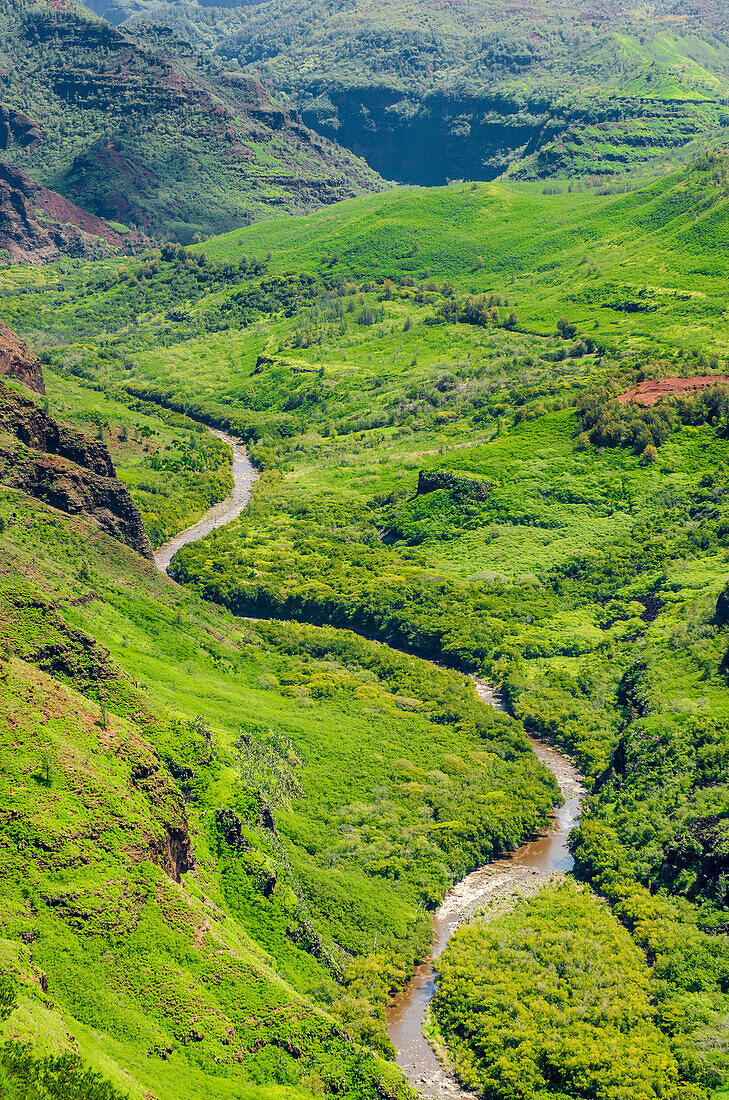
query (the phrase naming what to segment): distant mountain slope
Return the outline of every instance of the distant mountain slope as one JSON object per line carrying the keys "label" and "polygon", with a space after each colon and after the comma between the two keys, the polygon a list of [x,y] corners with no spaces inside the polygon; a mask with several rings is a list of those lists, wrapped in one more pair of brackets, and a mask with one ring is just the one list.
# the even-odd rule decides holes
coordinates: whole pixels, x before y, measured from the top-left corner
{"label": "distant mountain slope", "polygon": [[616,0],[513,0],[499,5],[492,0],[378,0],[348,0],[333,6],[320,0],[276,0],[242,5],[126,0],[91,0],[91,5],[120,18],[162,18],[192,40],[208,46],[289,94],[308,125],[354,150],[388,178],[429,185],[457,178],[491,179],[510,167],[527,176],[610,174],[658,162],[727,122],[724,101],[728,93],[729,43],[723,6],[703,0],[691,5],[664,0],[644,8]]}
{"label": "distant mountain slope", "polygon": [[11,263],[43,264],[57,259],[63,254],[95,258],[133,251],[144,245],[145,239],[140,233],[121,231],[122,227],[114,228],[102,219],[90,214],[55,192],[41,186],[22,170],[0,163],[0,246]]}
{"label": "distant mountain slope", "polygon": [[167,29],[151,30],[139,41],[101,21],[75,4],[20,1],[0,8],[0,60],[4,117],[8,119],[0,138],[8,161],[99,217],[121,221],[155,235],[173,233],[188,240],[193,234],[242,225],[262,211],[281,208],[302,211],[363,191],[380,188],[383,182],[362,162],[309,131],[294,113],[276,105],[262,85],[250,76],[227,74],[176,41]]}

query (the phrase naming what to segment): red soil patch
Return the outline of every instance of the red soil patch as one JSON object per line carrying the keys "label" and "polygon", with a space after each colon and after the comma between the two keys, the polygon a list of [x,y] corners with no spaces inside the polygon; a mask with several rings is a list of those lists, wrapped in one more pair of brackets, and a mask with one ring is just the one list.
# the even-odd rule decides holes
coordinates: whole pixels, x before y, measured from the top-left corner
{"label": "red soil patch", "polygon": [[619,403],[624,404],[631,402],[644,406],[651,406],[668,396],[675,395],[680,395],[701,390],[718,384],[729,383],[729,375],[711,375],[686,378],[669,376],[659,379],[645,381],[623,393],[617,399]]}

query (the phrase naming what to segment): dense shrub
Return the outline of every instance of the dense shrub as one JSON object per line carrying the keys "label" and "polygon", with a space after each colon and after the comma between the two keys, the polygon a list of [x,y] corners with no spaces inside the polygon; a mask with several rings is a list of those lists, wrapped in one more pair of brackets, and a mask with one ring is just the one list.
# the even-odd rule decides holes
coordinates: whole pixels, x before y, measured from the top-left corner
{"label": "dense shrub", "polygon": [[678,1065],[667,1040],[656,1025],[649,995],[650,974],[642,953],[604,905],[585,890],[566,882],[546,890],[508,916],[474,923],[456,933],[438,962],[440,975],[434,1010],[458,1073],[467,1086],[489,1100],[526,1100],[576,1096],[591,1100],[645,1100],[701,1097],[702,1091],[680,1082]]}

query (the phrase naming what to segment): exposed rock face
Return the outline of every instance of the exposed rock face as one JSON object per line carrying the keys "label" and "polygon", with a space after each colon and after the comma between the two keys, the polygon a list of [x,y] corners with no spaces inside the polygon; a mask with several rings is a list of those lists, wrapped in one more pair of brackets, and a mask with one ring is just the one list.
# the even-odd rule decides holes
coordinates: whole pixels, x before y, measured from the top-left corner
{"label": "exposed rock face", "polygon": [[124,542],[144,557],[152,559],[152,551],[140,514],[127,489],[116,477],[112,461],[105,445],[53,420],[29,399],[0,384],[0,481],[70,514],[84,514],[96,520],[110,535]]}
{"label": "exposed rock face", "polygon": [[232,809],[226,808],[220,808],[216,814],[216,820],[218,828],[222,833],[227,844],[232,848],[239,850],[250,850],[251,846],[245,837],[242,836],[242,822]]}
{"label": "exposed rock face", "polygon": [[156,854],[165,872],[178,883],[181,881],[181,875],[192,869],[194,865],[194,859],[192,855],[192,846],[186,819],[183,820],[180,826],[166,825],[165,839]]}
{"label": "exposed rock face", "polygon": [[34,149],[41,141],[44,135],[41,128],[37,123],[22,112],[6,105],[0,105],[0,149],[6,150],[12,141],[24,148]]}
{"label": "exposed rock face", "polygon": [[[100,218],[90,214],[61,196],[43,187],[20,169],[0,164],[0,248],[6,249],[11,263],[43,264],[58,259],[62,253],[77,256],[100,257],[129,251],[142,244],[143,238],[138,234],[121,235]],[[43,223],[39,222],[38,214],[43,214]]]}
{"label": "exposed rock face", "polygon": [[28,348],[24,341],[0,320],[0,375],[5,375],[17,379],[30,389],[41,394],[45,394],[45,386],[40,361]]}

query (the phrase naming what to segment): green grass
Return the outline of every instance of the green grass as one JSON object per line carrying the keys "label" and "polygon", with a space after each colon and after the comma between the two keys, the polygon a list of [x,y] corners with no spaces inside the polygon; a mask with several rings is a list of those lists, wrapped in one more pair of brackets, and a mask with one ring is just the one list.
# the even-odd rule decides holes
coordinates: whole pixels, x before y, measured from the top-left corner
{"label": "green grass", "polygon": [[[270,1043],[280,1033],[268,1013],[285,1004],[290,1040],[306,1047],[308,1073],[318,1080],[339,1072],[367,1094],[375,1074],[396,1082],[397,1074],[338,1036],[328,1015],[303,997],[308,995],[337,1015],[342,994],[321,959],[330,957],[346,984],[357,981],[356,958],[368,956],[371,972],[364,1017],[346,1015],[347,1030],[382,1048],[383,1038],[371,1029],[391,982],[401,981],[429,942],[429,924],[422,905],[432,905],[457,874],[532,831],[555,797],[553,786],[531,756],[516,723],[489,712],[460,679],[446,672],[424,679],[418,662],[331,632],[269,628],[259,635],[158,576],[151,567],[99,533],[5,494],[2,637],[21,657],[3,665],[4,730],[10,739],[6,785],[27,826],[14,837],[19,847],[3,877],[4,938],[17,946],[12,969],[31,997],[34,979],[20,940],[29,927],[38,930],[32,958],[47,973],[51,1008],[85,1036],[103,1034],[107,1060],[91,1059],[117,1082],[128,1071],[136,1088],[176,1097],[183,1077],[200,1095],[237,1096],[241,1072],[250,1084],[306,1084],[304,1070]],[[236,738],[271,727],[291,739],[301,758],[301,796],[276,814],[283,847],[255,825],[255,802],[240,770]],[[183,814],[189,819],[197,863],[179,888],[156,866],[167,823],[177,828]],[[214,817],[221,805],[238,812],[251,848],[237,855],[222,842]],[[53,682],[33,667],[43,653],[64,652],[60,665],[88,697]],[[64,621],[96,639],[100,670],[86,678],[77,635],[69,635]],[[37,836],[52,844],[31,866],[32,894],[24,893],[17,862]],[[206,752],[188,722],[200,714],[213,735],[214,754],[207,767],[199,764]],[[327,955],[307,954],[290,931],[309,922]],[[160,757],[174,770],[193,765],[187,807]],[[145,1048],[176,1047],[159,1083],[159,1055],[144,1059]],[[260,1057],[245,1046],[253,1017],[264,1045]],[[255,884],[275,870],[279,879],[270,899]],[[200,1024],[206,1040],[191,1047],[179,1039]],[[33,579],[15,571],[33,546]],[[451,819],[458,804],[468,811],[468,828]],[[50,777],[45,781],[43,747],[49,748]],[[23,716],[22,728],[8,722],[12,712]],[[32,697],[44,700],[40,712],[29,707]],[[48,603],[38,617],[39,588]],[[228,1027],[233,1045],[220,1044]],[[19,1031],[32,1036],[31,1021]]]}
{"label": "green grass", "polygon": [[216,502],[223,499],[232,488],[229,447],[210,434],[204,426],[183,416],[170,412],[162,416],[157,408],[145,409],[143,402],[130,401],[126,392],[92,388],[66,373],[60,375],[47,368],[44,373],[46,388],[44,406],[57,420],[73,423],[87,434],[102,440],[107,446],[118,475],[127,485],[140,510],[153,547],[157,546],[197,520]]}
{"label": "green grass", "polygon": [[[426,912],[454,877],[527,835],[552,796],[514,724],[478,708],[458,677],[400,656],[364,635],[500,682],[513,715],[575,756],[591,785],[586,820],[577,840],[578,873],[605,897],[651,963],[660,1026],[679,1052],[682,1073],[705,1093],[726,1078],[723,938],[713,933],[728,905],[723,866],[727,779],[726,629],[714,616],[729,570],[725,556],[729,470],[727,401],[678,403],[658,436],[659,419],[632,420],[608,399],[645,377],[725,371],[726,322],[723,303],[726,160],[719,156],[627,196],[545,193],[529,183],[399,191],[346,203],[307,219],[262,223],[181,255],[144,258],[119,279],[106,263],[1,273],[6,316],[36,335],[50,365],[50,405],[81,420],[147,426],[165,446],[180,437],[185,413],[227,426],[244,437],[263,473],[248,509],[235,523],[176,555],[177,588],[121,552],[93,552],[93,577],[79,574],[90,534],[45,525],[40,508],[1,535],[21,563],[36,555],[45,592],[71,624],[94,637],[139,686],[105,679],[109,709],[129,716],[140,694],[163,722],[205,718],[216,745],[215,768],[198,776],[188,810],[206,891],[260,962],[299,997],[312,998],[366,1043],[383,1052],[383,1005],[427,939]],[[254,829],[255,806],[242,778],[240,732],[256,737],[269,726],[288,738],[303,762],[295,768],[304,796],[275,812],[287,861],[272,838]],[[253,851],[223,855],[211,812],[226,805],[241,818]],[[60,644],[65,635],[53,616],[22,611],[23,659],[37,660],[42,629]],[[118,452],[119,469],[137,493],[150,456],[137,436]],[[494,294],[480,324],[435,322],[447,311],[465,317],[467,293]],[[98,698],[99,685],[81,661],[73,683]],[[74,329],[74,294],[87,287],[79,330]],[[260,890],[276,867],[280,878],[270,904]],[[300,949],[311,928],[322,943],[313,953]],[[420,470],[430,476],[432,491],[417,494]],[[171,486],[173,503],[186,493],[182,479]],[[170,753],[169,734],[158,733],[160,753]],[[184,318],[167,316],[178,294]],[[234,615],[301,623],[252,623]],[[101,598],[72,603],[91,589]]]}

